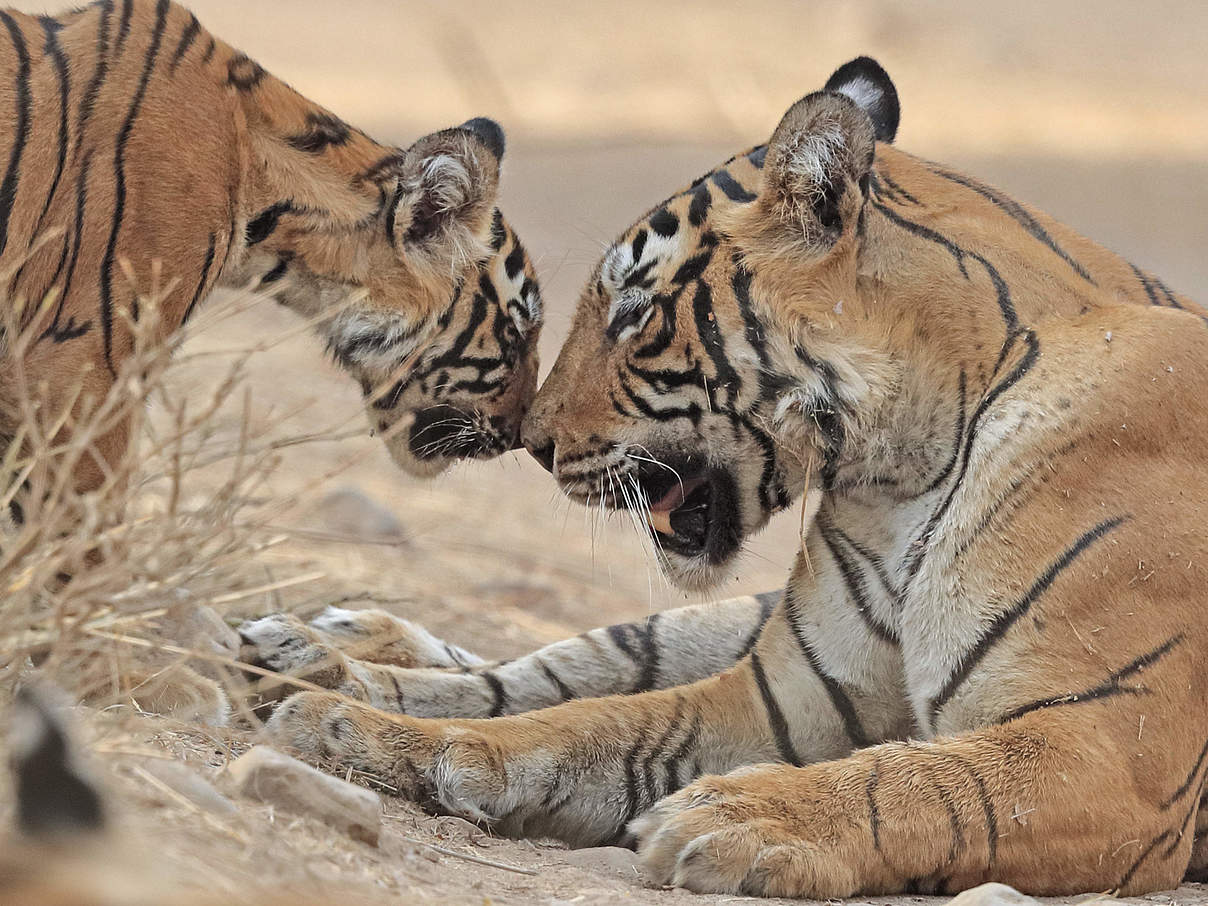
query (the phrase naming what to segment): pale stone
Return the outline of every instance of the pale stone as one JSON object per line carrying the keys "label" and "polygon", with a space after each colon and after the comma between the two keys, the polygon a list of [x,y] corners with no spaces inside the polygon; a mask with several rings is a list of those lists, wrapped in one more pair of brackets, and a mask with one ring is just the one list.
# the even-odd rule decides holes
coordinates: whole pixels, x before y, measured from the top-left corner
{"label": "pale stone", "polygon": [[406,529],[400,519],[389,509],[371,498],[359,488],[350,486],[337,489],[329,493],[314,507],[307,520],[307,527],[318,532],[340,536],[354,541],[402,544],[406,542]]}
{"label": "pale stone", "polygon": [[237,811],[236,805],[196,771],[179,762],[160,759],[148,758],[140,762],[143,769],[176,793],[202,809],[217,815],[230,815]]}
{"label": "pale stone", "polygon": [[999,883],[986,883],[974,888],[964,891],[951,900],[948,906],[1039,906],[1039,901],[1007,885]]}
{"label": "pale stone", "polygon": [[266,746],[256,746],[230,764],[226,769],[227,785],[235,793],[270,804],[292,813],[312,817],[361,841],[377,846],[381,822],[381,804],[378,795],[369,790],[324,773],[291,757]]}

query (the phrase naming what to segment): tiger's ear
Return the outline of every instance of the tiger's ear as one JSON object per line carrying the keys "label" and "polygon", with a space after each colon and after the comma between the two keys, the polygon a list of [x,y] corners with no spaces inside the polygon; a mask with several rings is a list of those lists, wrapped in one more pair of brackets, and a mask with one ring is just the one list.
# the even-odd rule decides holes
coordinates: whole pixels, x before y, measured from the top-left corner
{"label": "tiger's ear", "polygon": [[856,223],[867,196],[877,140],[890,140],[896,132],[899,110],[894,86],[880,66],[868,58],[860,58],[844,65],[831,77],[823,91],[809,94],[790,108],[777,127],[769,143],[764,168],[760,205],[773,223],[813,248],[827,248]]}
{"label": "tiger's ear", "polygon": [[463,253],[487,236],[498,190],[500,169],[505,143],[503,129],[491,119],[475,118],[460,126],[431,134],[419,140],[405,152],[394,202],[388,213],[388,229],[395,246],[404,253],[420,251],[433,258],[444,259]]}

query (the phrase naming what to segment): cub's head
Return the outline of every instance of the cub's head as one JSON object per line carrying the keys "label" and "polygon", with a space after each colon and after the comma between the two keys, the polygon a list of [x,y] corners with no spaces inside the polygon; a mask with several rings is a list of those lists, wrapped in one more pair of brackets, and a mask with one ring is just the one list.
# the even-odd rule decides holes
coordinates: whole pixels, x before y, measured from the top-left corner
{"label": "cub's head", "polygon": [[[288,173],[279,192],[295,195],[266,209],[247,225],[248,259],[242,275],[300,314],[314,319],[333,357],[361,384],[373,430],[382,437],[396,463],[413,475],[433,476],[460,458],[489,458],[517,447],[520,425],[535,392],[542,305],[534,269],[521,243],[496,206],[505,135],[495,122],[481,118],[422,138],[406,150],[386,150],[336,120],[316,120],[312,114],[298,135],[259,148],[271,173]],[[299,193],[318,190],[306,180],[326,179],[313,203],[298,200]]]}
{"label": "cub's head", "polygon": [[524,426],[524,443],[571,497],[584,503],[641,511],[664,567],[678,584],[699,589],[719,580],[745,540],[812,483],[833,482],[842,467],[846,436],[894,383],[894,368],[859,338],[879,328],[857,300],[858,260],[876,140],[891,141],[898,119],[896,92],[880,66],[862,57],[838,70],[824,88],[791,107],[768,144],[738,155],[645,215],[609,249],[584,290],[566,343]]}

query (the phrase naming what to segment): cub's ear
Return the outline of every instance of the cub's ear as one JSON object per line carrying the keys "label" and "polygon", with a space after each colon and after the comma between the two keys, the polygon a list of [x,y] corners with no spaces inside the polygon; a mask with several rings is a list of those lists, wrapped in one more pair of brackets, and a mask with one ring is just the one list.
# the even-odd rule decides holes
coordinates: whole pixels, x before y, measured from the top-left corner
{"label": "cub's ear", "polygon": [[393,204],[388,213],[388,231],[396,247],[403,252],[423,251],[430,257],[439,259],[465,253],[488,234],[498,189],[500,170],[505,144],[503,129],[491,119],[475,118],[460,126],[435,133],[420,139],[405,152],[399,182]]}
{"label": "cub's ear", "polygon": [[867,113],[873,124],[876,141],[893,143],[900,120],[900,105],[896,90],[886,71],[872,58],[862,56],[846,63],[833,73],[824,87],[824,91],[846,95]]}

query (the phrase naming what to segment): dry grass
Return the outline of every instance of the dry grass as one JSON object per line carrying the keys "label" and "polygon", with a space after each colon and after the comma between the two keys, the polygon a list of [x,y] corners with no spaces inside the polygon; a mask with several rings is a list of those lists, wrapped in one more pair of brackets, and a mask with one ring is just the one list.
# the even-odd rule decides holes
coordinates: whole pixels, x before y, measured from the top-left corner
{"label": "dry grass", "polygon": [[[122,705],[138,709],[141,695],[154,695],[157,682],[186,666],[231,667],[211,650],[186,651],[164,644],[163,629],[180,615],[206,604],[224,614],[271,588],[306,578],[266,567],[263,556],[281,541],[270,528],[284,505],[259,492],[278,459],[275,444],[260,443],[245,427],[233,437],[215,421],[216,412],[236,401],[246,413],[250,400],[244,383],[246,363],[254,347],[225,357],[223,378],[202,398],[172,387],[163,377],[182,340],[181,333],[165,331],[158,316],[158,290],[139,298],[139,319],[127,322],[135,338],[133,355],[119,363],[111,391],[101,400],[84,396],[79,380],[65,392],[26,370],[22,363],[37,339],[19,305],[6,306],[5,345],[0,368],[13,378],[5,388],[0,423],[12,426],[0,473],[0,507],[15,502],[25,518],[0,541],[0,697],[6,698],[33,670],[100,708]],[[98,488],[80,494],[73,481],[80,463],[98,455],[97,443],[122,421],[130,426],[128,447],[108,465]],[[200,496],[190,484],[191,473],[221,467],[225,478]],[[154,428],[148,403],[165,415]]]}

